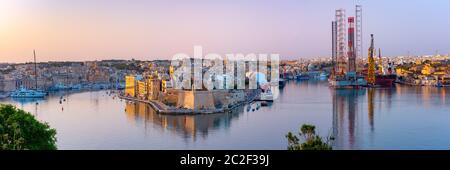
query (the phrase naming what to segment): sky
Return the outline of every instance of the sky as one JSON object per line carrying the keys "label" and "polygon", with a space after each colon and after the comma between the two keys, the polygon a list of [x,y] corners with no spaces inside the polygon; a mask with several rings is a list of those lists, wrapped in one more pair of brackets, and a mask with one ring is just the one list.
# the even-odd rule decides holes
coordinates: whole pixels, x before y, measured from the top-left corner
{"label": "sky", "polygon": [[363,5],[363,27],[364,53],[367,54],[370,34],[375,34],[375,46],[382,49],[383,55],[389,56],[404,55],[443,54],[450,53],[450,1],[446,0],[321,0],[0,0],[0,62],[27,62],[33,60],[32,51],[36,49],[38,61],[75,61],[113,59],[139,59],[143,60],[170,59],[175,53],[186,53],[192,55],[194,46],[199,45],[203,47],[203,53],[217,53],[223,55],[230,53],[279,53],[282,59],[312,58],[322,56],[331,56],[331,23],[334,19],[335,9],[345,8],[348,16],[354,16],[356,3]]}

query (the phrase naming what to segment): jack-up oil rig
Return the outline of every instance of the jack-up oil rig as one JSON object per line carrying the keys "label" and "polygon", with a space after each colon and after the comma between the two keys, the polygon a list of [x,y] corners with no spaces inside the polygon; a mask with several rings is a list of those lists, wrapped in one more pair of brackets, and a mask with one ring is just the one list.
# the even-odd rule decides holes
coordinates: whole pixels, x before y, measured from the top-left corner
{"label": "jack-up oil rig", "polygon": [[[371,34],[371,44],[368,50],[368,68],[357,72],[356,59],[362,57],[362,9],[360,5],[356,5],[356,17],[350,17],[346,18],[344,9],[340,9],[336,10],[336,19],[332,23],[332,58],[333,68],[329,80],[330,87],[337,88],[349,88],[372,87],[392,87],[396,79],[396,75],[392,73],[391,63],[389,63],[388,73],[384,70],[382,57],[381,56],[381,48],[379,51],[378,64],[375,60],[375,51],[373,34]],[[348,22],[348,31],[346,25]],[[347,31],[348,37],[345,36]],[[346,44],[346,37],[348,42]],[[356,26],[354,25],[356,20]]]}
{"label": "jack-up oil rig", "polygon": [[[367,86],[367,82],[364,76],[357,73],[356,59],[358,55],[360,58],[362,55],[361,48],[362,50],[362,10],[360,5],[356,5],[356,17],[350,17],[346,18],[344,9],[340,9],[336,10],[336,20],[332,22],[332,57],[333,67],[329,81],[330,86],[334,88],[358,88],[362,87]],[[346,44],[346,30],[348,33],[348,40]],[[346,28],[346,20],[349,26],[347,31]],[[355,20],[356,22],[356,28],[355,25]]]}

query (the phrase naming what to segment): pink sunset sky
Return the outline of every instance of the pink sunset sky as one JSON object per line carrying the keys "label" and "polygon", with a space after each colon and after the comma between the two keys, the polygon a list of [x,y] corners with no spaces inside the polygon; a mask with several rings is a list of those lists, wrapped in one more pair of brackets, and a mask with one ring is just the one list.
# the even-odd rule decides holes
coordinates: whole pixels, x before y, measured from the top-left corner
{"label": "pink sunset sky", "polygon": [[340,1],[330,0],[232,0],[228,1],[222,0],[85,0],[0,0],[0,62],[26,62],[32,60],[32,50],[36,49],[39,61],[73,61],[132,58],[145,60],[162,59],[169,59],[176,53],[193,53],[194,45],[202,45],[204,53],[211,52],[222,54],[231,53],[278,53],[284,59],[310,58],[320,56],[329,56],[331,52],[331,22],[334,18],[334,9],[345,8],[348,16],[353,16],[355,3],[363,4],[365,50],[369,41],[369,33],[375,34],[376,48],[382,48],[384,55],[406,55],[407,51],[413,54],[433,54],[437,51],[441,53],[449,53],[450,42],[449,1],[442,0],[428,1],[401,0],[393,2],[386,0],[366,1],[344,0]]}

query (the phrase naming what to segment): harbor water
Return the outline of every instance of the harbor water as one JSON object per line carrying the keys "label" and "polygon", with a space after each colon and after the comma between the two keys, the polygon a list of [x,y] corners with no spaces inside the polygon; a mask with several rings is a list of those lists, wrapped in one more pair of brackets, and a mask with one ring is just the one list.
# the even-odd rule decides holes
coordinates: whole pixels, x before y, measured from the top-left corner
{"label": "harbor water", "polygon": [[450,149],[450,88],[398,85],[394,88],[390,89],[335,90],[328,87],[328,81],[289,81],[284,88],[280,90],[279,98],[268,106],[262,106],[259,102],[237,108],[230,113],[203,115],[164,115],[156,114],[154,110],[144,104],[128,102],[120,99],[104,91],[52,94],[44,100],[24,100],[2,99],[1,103],[12,104],[31,113],[57,130],[57,140],[58,149],[275,149],[283,150],[287,148],[287,141],[285,136],[289,131],[298,132],[299,127],[305,123],[315,125],[319,134],[324,137],[329,136],[334,136],[333,149]]}

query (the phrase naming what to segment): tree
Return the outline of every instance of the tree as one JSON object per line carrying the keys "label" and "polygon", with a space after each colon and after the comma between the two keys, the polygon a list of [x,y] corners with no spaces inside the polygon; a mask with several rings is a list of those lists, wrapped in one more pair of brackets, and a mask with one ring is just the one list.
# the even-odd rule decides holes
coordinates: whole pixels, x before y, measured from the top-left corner
{"label": "tree", "polygon": [[328,138],[324,141],[319,135],[316,135],[315,130],[315,126],[313,125],[305,124],[301,126],[299,136],[304,138],[303,139],[304,143],[300,143],[300,138],[295,135],[291,132],[290,132],[285,136],[288,140],[288,150],[331,150],[332,148],[330,142],[329,144],[330,138]]}
{"label": "tree", "polygon": [[57,149],[56,144],[56,130],[51,128],[47,123],[42,123],[35,119],[33,115],[22,110],[18,109],[11,105],[0,105],[0,150],[53,150]]}

